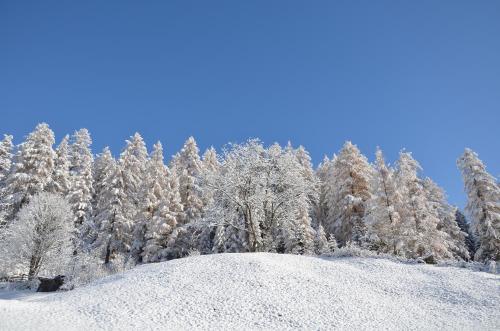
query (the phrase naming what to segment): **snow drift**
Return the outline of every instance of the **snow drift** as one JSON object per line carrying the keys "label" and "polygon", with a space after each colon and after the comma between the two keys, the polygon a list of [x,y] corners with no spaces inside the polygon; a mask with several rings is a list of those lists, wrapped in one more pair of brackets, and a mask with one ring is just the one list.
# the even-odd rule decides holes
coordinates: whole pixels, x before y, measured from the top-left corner
{"label": "snow drift", "polygon": [[458,268],[403,264],[383,259],[357,258],[343,258],[327,259],[312,257],[263,253],[197,256],[155,264],[143,265],[132,270],[103,279],[88,286],[71,291],[48,294],[0,292],[0,329],[5,330],[171,329],[380,329],[475,329],[500,329],[500,297],[499,284],[500,276]]}

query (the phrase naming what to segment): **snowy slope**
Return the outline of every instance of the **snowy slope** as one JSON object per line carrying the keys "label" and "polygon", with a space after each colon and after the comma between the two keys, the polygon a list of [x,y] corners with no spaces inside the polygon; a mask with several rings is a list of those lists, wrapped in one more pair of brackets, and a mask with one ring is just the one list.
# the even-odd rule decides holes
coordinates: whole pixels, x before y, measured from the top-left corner
{"label": "snowy slope", "polygon": [[259,253],[255,254],[224,254],[192,257],[162,263],[145,265],[69,292],[15,296],[12,292],[0,294],[0,330],[143,329],[307,329],[311,330],[342,329],[441,329],[500,330],[500,276],[457,268],[402,264],[383,259],[353,258],[324,259],[312,257]]}

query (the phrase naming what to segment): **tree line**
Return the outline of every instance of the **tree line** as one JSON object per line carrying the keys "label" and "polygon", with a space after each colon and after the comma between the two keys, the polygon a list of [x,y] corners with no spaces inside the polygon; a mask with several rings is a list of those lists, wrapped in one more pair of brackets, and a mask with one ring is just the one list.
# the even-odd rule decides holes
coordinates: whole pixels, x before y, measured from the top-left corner
{"label": "tree line", "polygon": [[337,248],[352,245],[377,252],[437,261],[449,259],[486,262],[500,260],[500,188],[495,178],[488,173],[476,153],[467,148],[457,162],[463,178],[468,199],[466,210],[470,224],[459,210],[448,203],[444,191],[431,179],[422,176],[422,168],[409,152],[402,150],[394,166],[387,164],[380,148],[376,152],[375,162],[370,164],[354,143],[346,142],[337,155],[326,159],[315,169],[305,148],[274,144],[267,146],[255,138],[240,144],[228,144],[218,153],[211,147],[201,156],[195,140],[191,136],[166,166],[161,143],[157,142],[149,152],[141,135],[136,133],[127,141],[119,157],[115,158],[108,147],[95,156],[91,150],[92,138],[86,128],[62,139],[56,149],[54,134],[47,124],[41,122],[20,145],[14,146],[10,135],[5,135],[0,144],[0,237],[4,274],[24,273],[32,277],[66,261],[90,254],[104,266],[122,260],[134,265],[178,258],[197,252],[204,254],[231,252],[270,252],[300,254],[328,254]]}

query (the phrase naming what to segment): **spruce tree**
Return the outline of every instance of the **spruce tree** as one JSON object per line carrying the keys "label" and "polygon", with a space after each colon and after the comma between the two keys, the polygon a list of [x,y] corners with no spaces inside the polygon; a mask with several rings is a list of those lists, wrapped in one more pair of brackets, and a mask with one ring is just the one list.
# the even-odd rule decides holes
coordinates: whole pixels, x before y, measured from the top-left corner
{"label": "spruce tree", "polygon": [[419,178],[418,173],[421,169],[419,163],[412,157],[411,153],[401,151],[399,159],[397,163],[396,180],[398,188],[402,190],[402,198],[404,207],[400,212],[403,230],[401,234],[402,242],[402,249],[406,256],[416,258],[418,257],[436,259],[451,258],[452,254],[446,243],[446,234],[438,229],[440,222],[439,216],[436,209],[434,209],[427,196],[424,188],[423,181]]}
{"label": "spruce tree", "polygon": [[54,143],[54,134],[47,124],[42,123],[37,125],[34,131],[30,133],[26,139],[19,147],[12,164],[11,169],[4,182],[5,186],[2,208],[6,215],[6,220],[9,221],[15,217],[20,208],[27,204],[32,196],[43,191],[51,184],[54,167],[55,152],[52,147]]}
{"label": "spruce tree", "polygon": [[[154,262],[162,260],[162,252],[166,247],[170,236],[177,224],[177,214],[180,208],[180,203],[177,199],[177,205],[171,196],[176,194],[171,191],[171,175],[163,160],[163,151],[161,143],[159,142],[153,146],[153,150],[147,168],[147,177],[144,187],[141,217],[136,224],[136,240],[135,244],[139,261],[148,262]],[[171,206],[171,201],[175,204]]]}
{"label": "spruce tree", "polygon": [[131,138],[132,139],[126,141],[126,146],[120,156],[119,163],[123,173],[125,189],[126,199],[124,206],[125,217],[129,218],[131,220],[135,219],[136,214],[140,207],[143,183],[146,176],[146,170],[148,159],[148,154],[145,142],[139,133],[135,133]]}
{"label": "spruce tree", "polygon": [[98,228],[98,233],[97,238],[93,245],[99,252],[106,265],[119,255],[127,256],[130,250],[132,239],[131,235],[133,224],[130,219],[125,217],[123,207],[126,199],[124,177],[123,172],[120,166],[111,156],[108,149],[103,155],[106,159],[101,170],[101,179],[98,187],[100,192],[96,200],[95,223]]}
{"label": "spruce tree", "polygon": [[92,212],[92,216],[90,222],[87,222],[85,227],[82,230],[82,235],[84,242],[92,247],[97,239],[101,226],[100,222],[103,220],[99,216],[103,211],[99,209],[102,207],[102,198],[106,193],[108,188],[110,172],[113,172],[116,166],[116,161],[113,157],[109,148],[110,147],[105,147],[101,153],[97,155],[94,162],[92,171],[93,177]]}
{"label": "spruce tree", "polygon": [[69,170],[70,170],[69,147],[69,137],[66,135],[60,143],[56,150],[55,167],[54,165],[53,178],[52,183],[48,186],[47,191],[65,196],[68,194],[70,185],[70,175]]}
{"label": "spruce tree", "polygon": [[202,171],[202,163],[199,156],[199,150],[193,137],[189,137],[185,143],[182,149],[175,158],[173,170],[179,181],[179,189],[184,211],[184,215],[185,219],[179,221],[179,223],[184,224],[199,220],[202,216],[203,208],[202,190],[200,186],[200,178]]}
{"label": "spruce tree", "polygon": [[367,226],[367,232],[368,244],[371,248],[380,252],[398,254],[398,247],[400,244],[402,228],[400,212],[402,207],[402,199],[400,191],[395,180],[394,170],[386,164],[381,150],[377,148],[376,155],[376,160],[374,166],[373,176],[370,185],[371,196],[367,203],[365,211],[364,219]]}
{"label": "spruce tree", "polygon": [[357,147],[350,142],[346,142],[332,165],[329,173],[327,177],[327,190],[326,197],[328,208],[328,214],[324,223],[325,229],[328,234],[333,234],[342,246],[350,242],[360,245],[365,234],[366,229],[363,219],[366,201],[370,198],[370,194],[369,185],[371,177],[371,168],[365,156],[363,156]]}
{"label": "spruce tree", "polygon": [[444,237],[445,243],[449,251],[453,253],[454,257],[458,259],[469,260],[470,258],[469,252],[466,243],[467,233],[462,232],[456,221],[456,214],[457,208],[450,205],[446,200],[445,194],[442,188],[441,188],[429,178],[425,178],[423,182],[424,189],[427,196],[427,199],[430,206],[436,212],[439,219],[439,223],[437,229],[444,232],[447,235]]}
{"label": "spruce tree", "polygon": [[476,235],[479,242],[479,246],[475,254],[474,259],[478,261],[486,261],[491,260],[496,261],[500,261],[500,188],[495,178],[486,171],[486,167],[478,157],[476,153],[467,148],[462,156],[458,159],[457,164],[461,171],[467,195],[467,201],[466,210],[471,217],[473,230]]}
{"label": "spruce tree", "polygon": [[90,135],[87,129],[83,128],[75,132],[72,138],[72,143],[70,147],[70,166],[69,170],[70,176],[70,185],[68,199],[75,217],[75,227],[79,232],[81,226],[88,220],[91,213],[92,189],[93,179],[92,175],[93,157],[90,147],[92,143]]}
{"label": "spruce tree", "polygon": [[3,187],[3,180],[8,174],[10,170],[13,155],[12,154],[13,149],[13,145],[12,141],[13,137],[12,135],[4,135],[4,139],[0,143],[0,183]]}
{"label": "spruce tree", "polygon": [[467,236],[465,239],[466,246],[468,250],[469,254],[470,257],[473,258],[476,250],[476,240],[471,230],[470,225],[464,214],[457,208],[456,211],[455,217],[455,221],[461,230],[463,232],[467,234]]}

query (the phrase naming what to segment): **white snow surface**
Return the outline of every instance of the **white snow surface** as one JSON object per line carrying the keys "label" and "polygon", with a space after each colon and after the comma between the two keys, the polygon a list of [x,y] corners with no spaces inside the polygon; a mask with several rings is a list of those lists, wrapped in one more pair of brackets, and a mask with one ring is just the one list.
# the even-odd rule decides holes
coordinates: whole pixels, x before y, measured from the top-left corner
{"label": "white snow surface", "polygon": [[426,330],[500,330],[500,276],[458,268],[405,264],[383,259],[349,257],[328,259],[324,258],[263,253],[246,253],[197,256],[160,263],[143,265],[123,273],[114,275],[72,291],[46,294],[27,292],[0,292],[0,330],[198,330],[277,330],[291,329],[324,330],[338,329],[361,330],[385,329]]}

